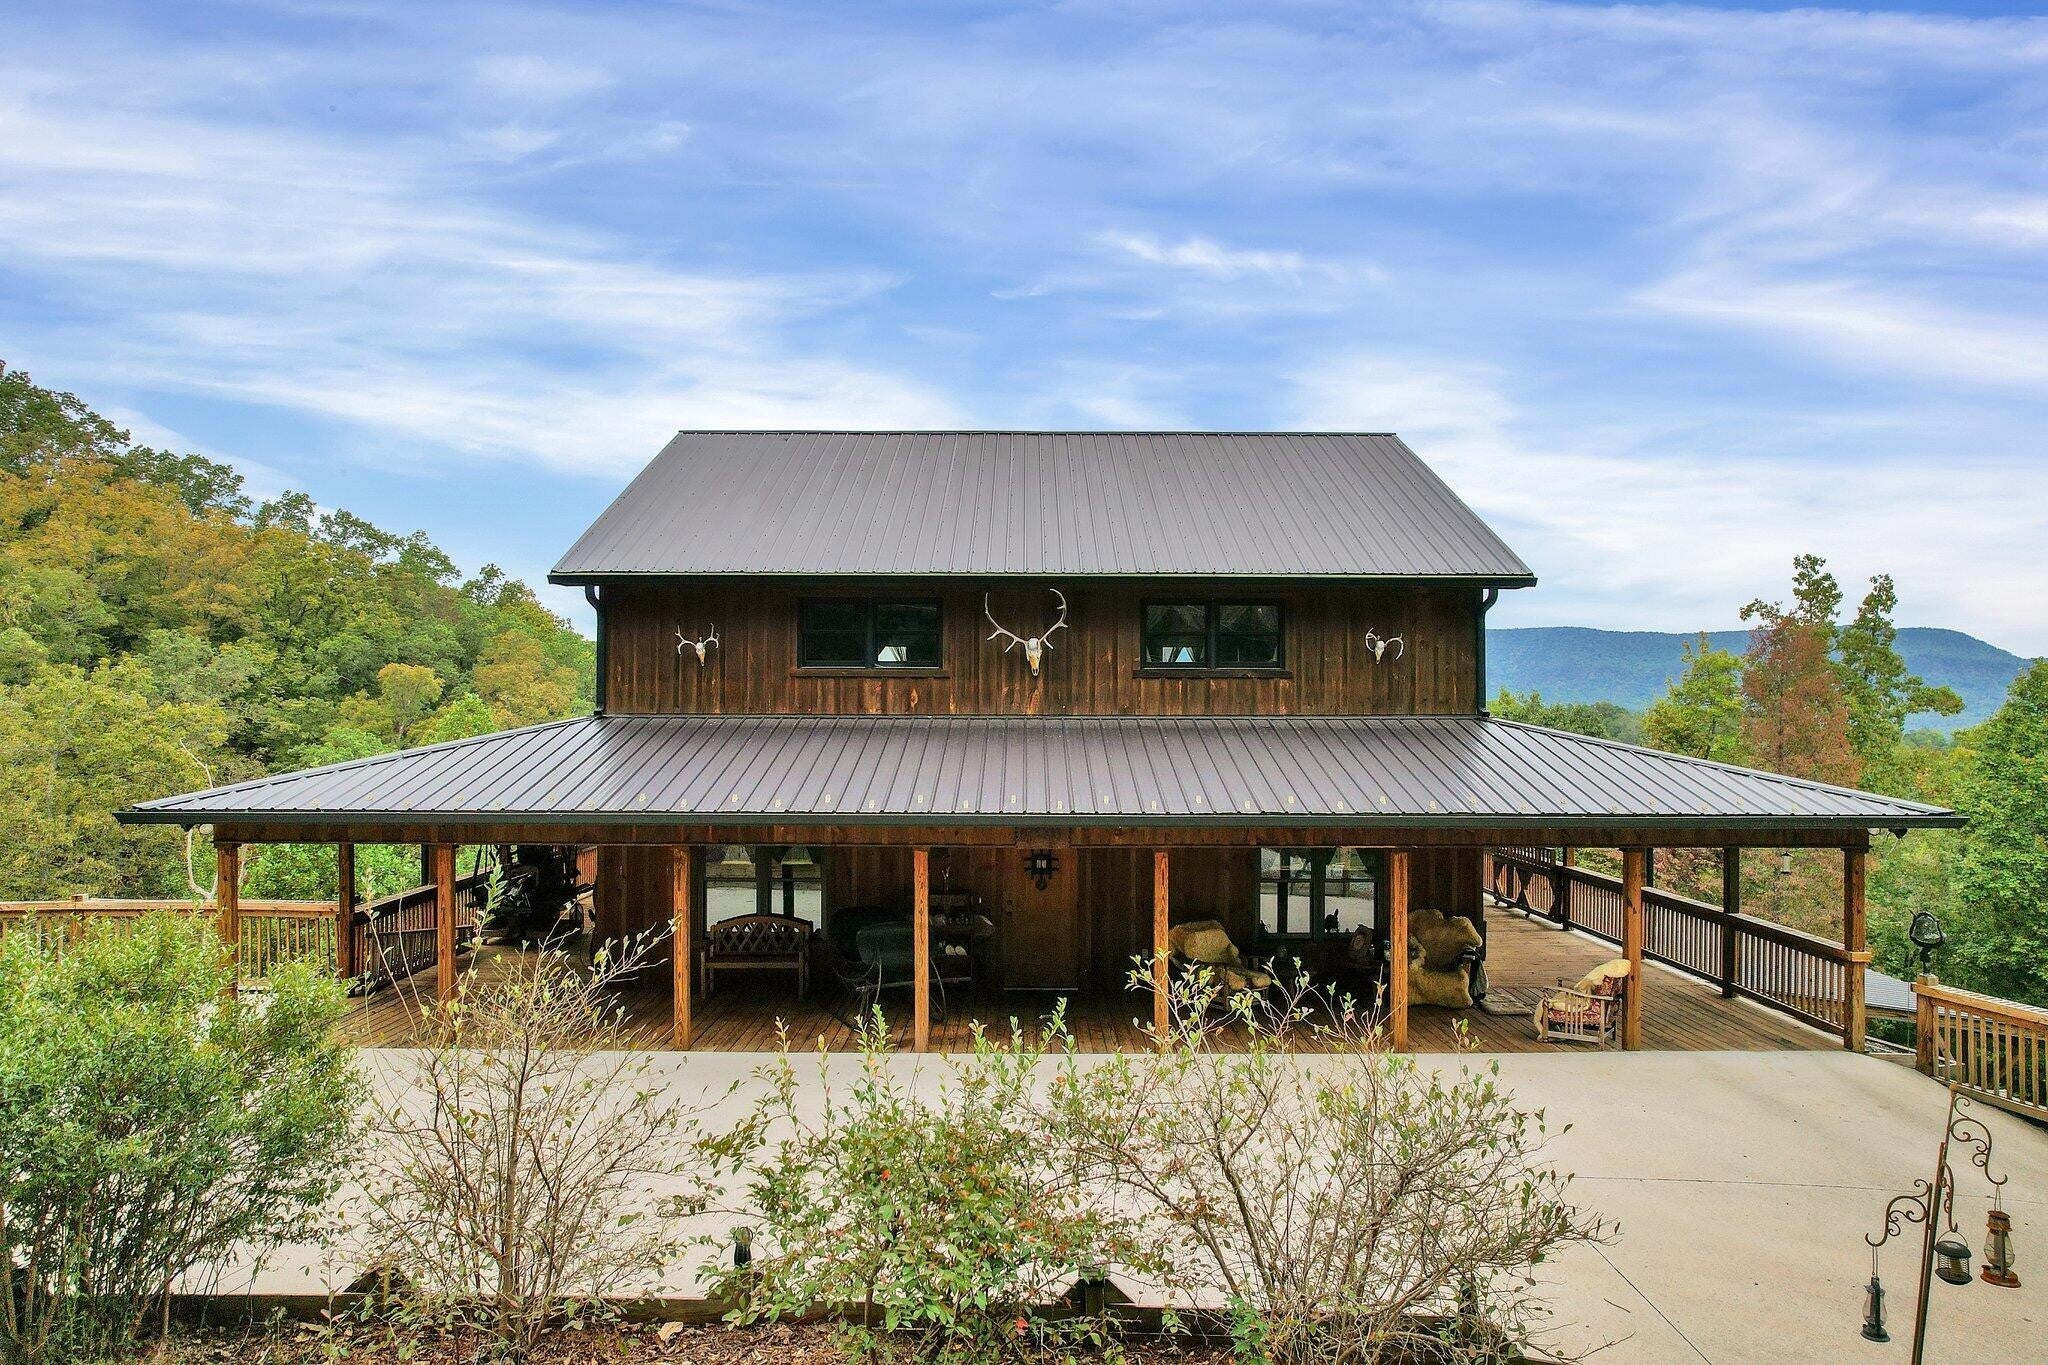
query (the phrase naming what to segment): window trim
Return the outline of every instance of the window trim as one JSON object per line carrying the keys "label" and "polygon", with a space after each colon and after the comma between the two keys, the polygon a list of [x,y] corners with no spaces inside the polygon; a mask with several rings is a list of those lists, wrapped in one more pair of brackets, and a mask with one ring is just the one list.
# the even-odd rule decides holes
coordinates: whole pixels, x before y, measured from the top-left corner
{"label": "window trim", "polygon": [[[1344,846],[1261,846],[1261,854],[1270,849],[1285,858],[1298,856],[1310,862],[1314,875],[1301,878],[1267,878],[1262,868],[1255,880],[1253,916],[1256,941],[1262,945],[1319,944],[1327,940],[1349,937],[1349,931],[1326,928],[1323,923],[1331,879],[1331,868]],[[1385,848],[1364,847],[1372,856],[1368,876],[1374,888],[1375,922],[1370,931],[1376,940],[1384,943],[1385,917],[1382,896],[1386,881]],[[1282,927],[1269,932],[1263,924],[1264,896],[1267,885],[1281,883],[1284,892],[1276,898],[1276,916]],[[1306,922],[1300,932],[1286,929],[1290,903],[1295,899],[1297,885]]]}
{"label": "window trim", "polygon": [[[1287,661],[1288,602],[1284,597],[1234,596],[1144,598],[1139,603],[1139,662],[1136,674],[1141,677],[1235,677],[1282,678],[1291,676]],[[1147,635],[1145,618],[1155,607],[1200,607],[1204,610],[1207,661],[1200,664],[1158,663],[1146,658]],[[1255,607],[1272,607],[1276,616],[1276,658],[1272,664],[1219,664],[1220,618],[1223,607]]]}
{"label": "window trim", "polygon": [[[945,610],[942,598],[926,596],[845,594],[808,596],[797,599],[793,616],[795,673],[814,676],[853,675],[899,675],[928,676],[944,674],[945,666]],[[808,662],[805,657],[805,611],[812,606],[854,604],[863,607],[865,626],[864,663],[856,664],[841,662]],[[877,620],[881,606],[911,606],[932,608],[935,618],[934,636],[938,657],[934,663],[885,663],[877,660]]]}

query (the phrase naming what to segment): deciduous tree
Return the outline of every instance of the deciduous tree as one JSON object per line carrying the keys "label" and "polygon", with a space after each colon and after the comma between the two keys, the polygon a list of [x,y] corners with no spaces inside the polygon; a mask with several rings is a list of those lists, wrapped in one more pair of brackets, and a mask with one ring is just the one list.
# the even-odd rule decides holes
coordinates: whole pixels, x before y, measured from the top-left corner
{"label": "deciduous tree", "polygon": [[1741,661],[1734,653],[1712,647],[1703,632],[1695,643],[1684,646],[1685,668],[1680,678],[1670,684],[1666,695],[1651,706],[1643,719],[1644,738],[1652,747],[1722,762],[1742,764],[1749,761],[1743,742],[1743,695],[1741,683]]}
{"label": "deciduous tree", "polygon": [[1970,821],[1955,839],[1953,924],[1949,957],[1965,985],[2037,1004],[2048,1004],[2048,661],[2037,661],[2013,685],[2001,710],[1971,733],[1971,745],[1958,786],[1957,805]]}

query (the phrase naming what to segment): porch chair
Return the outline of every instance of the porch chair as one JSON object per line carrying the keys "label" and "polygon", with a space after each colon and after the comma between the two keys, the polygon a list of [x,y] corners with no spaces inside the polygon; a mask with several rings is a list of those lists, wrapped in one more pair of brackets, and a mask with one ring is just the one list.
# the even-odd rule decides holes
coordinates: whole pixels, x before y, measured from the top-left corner
{"label": "porch chair", "polygon": [[707,929],[700,960],[702,988],[707,998],[714,990],[717,973],[739,971],[792,971],[796,974],[798,999],[804,998],[808,991],[813,928],[807,921],[781,914],[746,914],[725,919]]}
{"label": "porch chair", "polygon": [[1557,990],[1546,995],[1535,1008],[1534,1021],[1538,1039],[1548,1041],[1590,1042],[1603,1047],[1616,1036],[1628,992],[1632,988],[1630,963],[1619,958],[1603,963],[1569,986],[1560,978]]}
{"label": "porch chair", "polygon": [[[884,922],[867,924],[854,934],[857,959],[841,976],[854,991],[858,1004],[858,1019],[870,1016],[884,990],[914,988],[916,982],[914,932],[910,925]],[[929,978],[932,991],[932,1020],[943,1021],[946,1017],[945,976],[939,969],[936,953],[932,955]]]}
{"label": "porch chair", "polygon": [[1262,992],[1271,987],[1275,979],[1271,973],[1247,961],[1219,921],[1202,919],[1171,926],[1168,936],[1169,963],[1176,977],[1200,968],[1209,970],[1219,1004],[1244,991]]}

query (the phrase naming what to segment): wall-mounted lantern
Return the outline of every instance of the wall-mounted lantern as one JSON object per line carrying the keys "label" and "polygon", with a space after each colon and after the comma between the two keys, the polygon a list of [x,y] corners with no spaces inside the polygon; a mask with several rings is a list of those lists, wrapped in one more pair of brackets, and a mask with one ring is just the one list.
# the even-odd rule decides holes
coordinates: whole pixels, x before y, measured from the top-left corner
{"label": "wall-mounted lantern", "polygon": [[1039,849],[1030,851],[1025,858],[1025,871],[1032,879],[1037,889],[1041,891],[1046,890],[1051,879],[1057,870],[1057,860],[1050,850]]}

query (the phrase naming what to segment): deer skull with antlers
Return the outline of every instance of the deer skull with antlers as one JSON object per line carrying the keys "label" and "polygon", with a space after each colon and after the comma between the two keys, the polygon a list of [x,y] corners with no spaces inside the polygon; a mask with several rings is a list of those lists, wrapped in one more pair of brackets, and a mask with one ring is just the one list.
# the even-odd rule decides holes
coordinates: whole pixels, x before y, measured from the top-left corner
{"label": "deer skull with antlers", "polygon": [[1382,660],[1388,649],[1393,647],[1397,661],[1405,652],[1405,643],[1403,637],[1383,637],[1370,629],[1365,635],[1362,642],[1373,654],[1376,661]]}
{"label": "deer skull with antlers", "polygon": [[687,648],[692,649],[701,665],[706,661],[707,651],[720,643],[714,622],[708,635],[695,639],[684,636],[679,628],[674,632],[678,642],[676,649],[679,656]]}
{"label": "deer skull with antlers", "polygon": [[1006,640],[1003,652],[1007,653],[1016,646],[1021,645],[1032,676],[1039,676],[1044,650],[1051,648],[1050,635],[1066,625],[1068,609],[1065,597],[1058,589],[1048,589],[1058,601],[1058,619],[1038,636],[1028,638],[1022,637],[1002,626],[993,617],[986,593],[984,599],[984,612],[994,629],[988,641]]}

